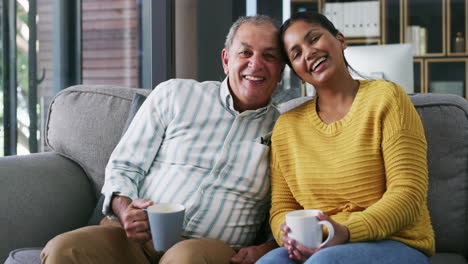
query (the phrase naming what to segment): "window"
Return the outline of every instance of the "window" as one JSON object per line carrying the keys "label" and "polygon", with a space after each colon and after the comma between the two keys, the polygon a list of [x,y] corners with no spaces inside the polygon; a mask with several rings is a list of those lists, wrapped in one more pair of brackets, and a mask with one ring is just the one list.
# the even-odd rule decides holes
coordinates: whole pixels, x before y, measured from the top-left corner
{"label": "window", "polygon": [[1,40],[1,61],[0,98],[2,96],[0,117],[2,124],[0,129],[1,149],[0,155],[19,154],[25,154],[38,151],[38,140],[40,136],[38,131],[38,114],[40,114],[40,109],[37,100],[37,85],[40,80],[33,78],[36,74],[36,59],[38,44],[36,40],[37,26],[36,22],[38,17],[37,12],[37,1],[28,1],[24,0],[12,1],[3,0],[1,3],[1,30],[0,34]]}
{"label": "window", "polygon": [[69,0],[65,1],[49,0],[0,0],[0,40],[0,156],[33,153],[47,150],[41,132],[43,131],[48,108],[54,96],[61,90],[71,85],[80,84],[101,84],[136,87],[141,87],[141,4],[142,0],[122,0],[118,1],[94,0]]}
{"label": "window", "polygon": [[82,5],[82,79],[83,84],[103,84],[136,87],[141,87],[140,80],[140,62],[139,55],[141,50],[140,45],[140,36],[139,23],[141,11],[139,1],[135,0],[109,1],[95,0],[83,0]]}

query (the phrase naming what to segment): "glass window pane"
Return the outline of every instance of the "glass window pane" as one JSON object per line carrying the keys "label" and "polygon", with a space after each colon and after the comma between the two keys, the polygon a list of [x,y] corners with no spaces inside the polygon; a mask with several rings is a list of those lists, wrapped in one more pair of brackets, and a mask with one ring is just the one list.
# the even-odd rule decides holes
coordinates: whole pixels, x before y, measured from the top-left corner
{"label": "glass window pane", "polygon": [[[4,72],[2,66],[3,68],[3,41],[4,35],[3,37],[3,33],[0,29],[0,156],[4,156],[4,130],[3,119],[4,110],[3,97],[4,91],[3,76]],[[2,1],[0,1],[0,28],[2,27],[2,19],[3,5]]]}
{"label": "glass window pane", "polygon": [[30,119],[28,110],[29,80],[28,81],[29,59],[28,53],[29,51],[29,39],[30,33],[28,23],[29,1],[17,1],[16,18],[16,39],[17,69],[16,68],[17,75],[17,130],[18,128],[17,137],[17,154],[21,155],[30,153],[29,146],[29,141],[30,133],[29,129],[30,125]]}
{"label": "glass window pane", "polygon": [[466,85],[465,81],[466,79],[465,75],[466,73],[467,61],[462,59],[458,61],[449,61],[433,59],[434,60],[428,61],[428,92],[432,93],[453,94],[458,95],[462,97],[466,97]]}
{"label": "glass window pane", "polygon": [[82,46],[83,84],[106,84],[123,86],[140,87],[139,38],[140,34],[139,26],[140,10],[139,6],[141,1],[133,0],[113,1],[91,0],[82,0]]}
{"label": "glass window pane", "polygon": [[53,54],[52,50],[53,40],[53,12],[54,0],[37,0],[37,39],[36,43],[37,59],[36,77],[38,84],[37,92],[38,112],[38,130],[40,131],[39,140],[39,151],[47,151],[48,149],[45,144],[43,135],[45,120],[46,122],[47,110],[54,95],[53,84],[53,78],[54,74],[53,67]]}

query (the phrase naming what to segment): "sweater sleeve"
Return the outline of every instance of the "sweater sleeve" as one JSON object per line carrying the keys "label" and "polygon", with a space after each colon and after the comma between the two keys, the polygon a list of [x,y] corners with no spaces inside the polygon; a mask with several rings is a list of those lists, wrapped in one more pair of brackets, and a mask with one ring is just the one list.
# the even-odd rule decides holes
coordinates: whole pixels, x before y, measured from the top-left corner
{"label": "sweater sleeve", "polygon": [[[282,246],[283,244],[281,238],[283,233],[280,229],[281,225],[285,222],[285,215],[289,212],[295,210],[303,209],[297,202],[290,190],[290,189],[285,179],[280,167],[280,159],[278,151],[278,143],[285,139],[280,138],[274,130],[272,137],[271,156],[270,163],[271,175],[272,201],[270,213],[270,224],[272,231],[272,233],[278,245]],[[279,128],[280,121],[279,119],[275,128],[276,132],[282,128]]]}
{"label": "sweater sleeve", "polygon": [[407,226],[416,222],[419,218],[426,202],[428,185],[427,158],[426,159],[427,146],[421,121],[409,98],[404,94],[398,93],[392,107],[388,107],[390,113],[382,120],[382,141],[381,146],[386,176],[386,190],[380,200],[362,212],[353,213],[344,224],[350,230],[350,242],[366,241],[383,239]]}

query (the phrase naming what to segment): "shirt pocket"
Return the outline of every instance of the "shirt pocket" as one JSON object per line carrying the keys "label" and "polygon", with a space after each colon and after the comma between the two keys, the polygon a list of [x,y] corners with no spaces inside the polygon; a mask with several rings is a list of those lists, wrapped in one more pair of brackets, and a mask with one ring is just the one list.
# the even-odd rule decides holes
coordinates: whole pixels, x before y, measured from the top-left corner
{"label": "shirt pocket", "polygon": [[270,188],[269,165],[269,156],[270,146],[260,143],[257,138],[255,141],[248,141],[240,142],[233,151],[235,151],[235,155],[231,158],[229,163],[230,179],[225,182],[227,189],[233,189],[243,194],[242,196],[247,199],[261,200],[268,197]]}

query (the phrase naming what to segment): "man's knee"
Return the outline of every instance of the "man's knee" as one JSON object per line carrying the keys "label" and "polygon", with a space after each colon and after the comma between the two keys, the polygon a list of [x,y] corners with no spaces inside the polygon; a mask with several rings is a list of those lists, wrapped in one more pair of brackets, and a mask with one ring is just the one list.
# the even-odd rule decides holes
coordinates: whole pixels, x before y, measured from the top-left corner
{"label": "man's knee", "polygon": [[198,264],[221,263],[229,263],[230,258],[237,253],[228,245],[221,241],[208,238],[202,238],[200,239],[190,239],[182,241],[173,246],[165,253],[160,261],[161,264],[189,263]]}
{"label": "man's knee", "polygon": [[92,226],[71,231],[57,236],[49,241],[41,253],[41,257],[42,263],[99,263],[97,262],[102,256],[103,252],[108,251],[102,249],[108,245],[105,240],[111,238],[111,240],[117,241],[121,239],[125,239],[125,234],[123,230],[115,227]]}
{"label": "man's knee", "polygon": [[47,243],[41,253],[41,257],[42,263],[74,263],[74,258],[73,253],[77,250],[76,248],[79,243],[76,240],[74,232],[66,232],[68,233],[61,234],[55,237]]}

